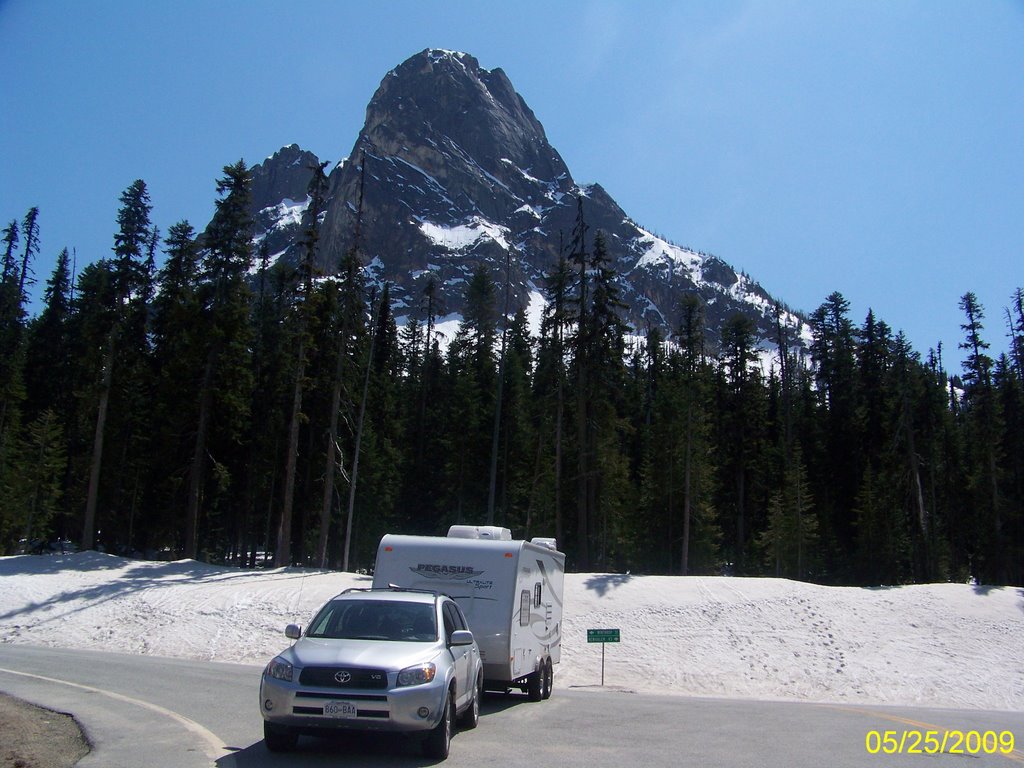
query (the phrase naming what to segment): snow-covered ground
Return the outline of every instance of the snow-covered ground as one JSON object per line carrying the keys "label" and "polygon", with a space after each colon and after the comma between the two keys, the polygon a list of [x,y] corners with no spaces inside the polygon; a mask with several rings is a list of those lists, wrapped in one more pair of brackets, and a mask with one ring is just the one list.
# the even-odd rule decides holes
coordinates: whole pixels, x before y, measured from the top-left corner
{"label": "snow-covered ground", "polygon": [[[606,685],[632,690],[706,696],[1024,710],[1024,588],[940,584],[871,589],[826,587],[776,579],[567,574],[562,663],[556,672],[556,687],[599,685],[602,646],[585,642],[587,628],[620,628],[621,643],[606,645]],[[262,664],[288,644],[281,631],[288,622],[306,623],[322,602],[349,586],[368,586],[368,576],[298,569],[247,571],[192,562],[145,562],[89,552],[66,556],[23,556],[0,558],[0,643],[21,643]]]}

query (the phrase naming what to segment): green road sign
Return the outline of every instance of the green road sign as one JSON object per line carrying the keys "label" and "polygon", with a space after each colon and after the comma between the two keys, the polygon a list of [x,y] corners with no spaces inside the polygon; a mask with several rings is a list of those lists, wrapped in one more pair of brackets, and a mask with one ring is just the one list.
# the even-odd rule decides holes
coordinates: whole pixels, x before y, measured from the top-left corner
{"label": "green road sign", "polygon": [[607,643],[612,642],[616,643],[620,642],[620,629],[587,629],[587,639],[588,643]]}

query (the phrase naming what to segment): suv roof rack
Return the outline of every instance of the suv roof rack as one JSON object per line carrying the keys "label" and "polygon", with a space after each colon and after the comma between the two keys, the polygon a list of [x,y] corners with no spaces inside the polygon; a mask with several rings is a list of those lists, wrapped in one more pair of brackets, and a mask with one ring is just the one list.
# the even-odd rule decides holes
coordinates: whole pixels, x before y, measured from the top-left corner
{"label": "suv roof rack", "polygon": [[376,587],[362,588],[354,587],[348,588],[339,593],[339,596],[355,592],[391,592],[396,591],[418,593],[434,595],[436,597],[451,597],[445,593],[436,590],[432,590],[416,588],[407,588],[391,583],[386,587]]}

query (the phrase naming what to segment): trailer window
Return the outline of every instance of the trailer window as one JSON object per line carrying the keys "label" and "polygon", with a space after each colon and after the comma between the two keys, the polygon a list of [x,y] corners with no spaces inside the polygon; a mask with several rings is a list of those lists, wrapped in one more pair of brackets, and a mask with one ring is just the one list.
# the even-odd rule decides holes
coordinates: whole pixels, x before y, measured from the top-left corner
{"label": "trailer window", "polygon": [[542,602],[542,582],[536,582],[534,588],[534,594],[533,603],[534,607],[540,607]]}
{"label": "trailer window", "polygon": [[524,627],[529,625],[530,620],[531,600],[531,595],[529,590],[522,590],[521,594],[520,617],[520,625]]}

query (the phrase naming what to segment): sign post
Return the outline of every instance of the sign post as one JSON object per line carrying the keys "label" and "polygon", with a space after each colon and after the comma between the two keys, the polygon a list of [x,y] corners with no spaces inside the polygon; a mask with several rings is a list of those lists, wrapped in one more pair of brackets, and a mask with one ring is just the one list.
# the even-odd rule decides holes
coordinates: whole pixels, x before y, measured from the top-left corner
{"label": "sign post", "polygon": [[602,649],[601,682],[603,688],[605,680],[605,645],[610,642],[616,643],[620,642],[620,630],[616,628],[614,629],[587,629],[587,639],[588,643],[601,643]]}

